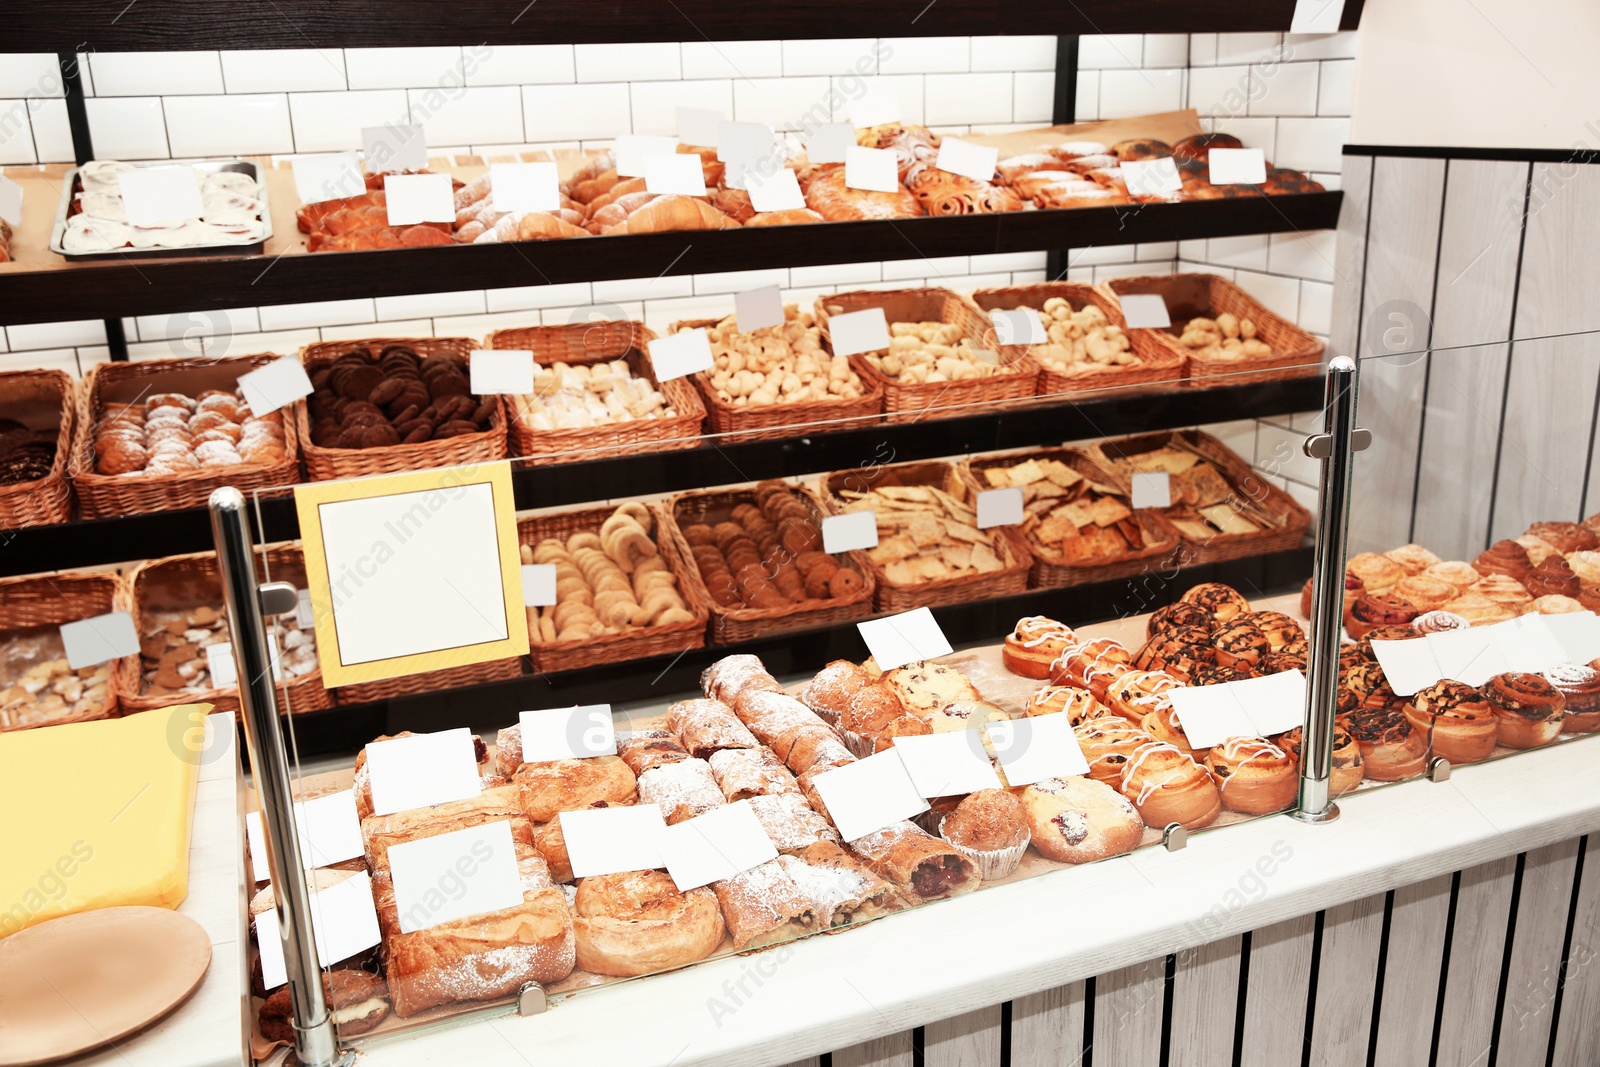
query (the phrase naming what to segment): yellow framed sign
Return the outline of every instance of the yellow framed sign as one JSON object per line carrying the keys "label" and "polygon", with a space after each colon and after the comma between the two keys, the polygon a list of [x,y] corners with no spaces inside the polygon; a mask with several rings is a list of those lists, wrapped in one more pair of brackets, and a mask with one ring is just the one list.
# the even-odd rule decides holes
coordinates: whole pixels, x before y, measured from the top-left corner
{"label": "yellow framed sign", "polygon": [[500,462],[296,486],[295,497],[324,684],[330,688],[528,654],[529,644],[522,598],[519,552],[509,462]]}

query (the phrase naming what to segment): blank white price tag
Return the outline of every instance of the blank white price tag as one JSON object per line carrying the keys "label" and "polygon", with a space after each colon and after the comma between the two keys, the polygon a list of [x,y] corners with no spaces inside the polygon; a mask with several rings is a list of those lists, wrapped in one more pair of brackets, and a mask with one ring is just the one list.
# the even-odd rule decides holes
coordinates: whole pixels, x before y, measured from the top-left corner
{"label": "blank white price tag", "polygon": [[1234,149],[1214,148],[1209,153],[1209,179],[1212,185],[1241,184],[1260,184],[1266,181],[1266,170],[1263,150],[1247,148]]}
{"label": "blank white price tag", "polygon": [[679,143],[694,146],[713,146],[717,144],[718,128],[720,123],[726,121],[726,116],[715,110],[680,107],[676,107],[677,124],[676,126]]}
{"label": "blank white price tag", "polygon": [[1346,0],[1296,0],[1291,22],[1290,32],[1296,34],[1331,34],[1339,31]]}
{"label": "blank white price tag", "polygon": [[678,142],[675,137],[652,135],[622,134],[615,139],[613,151],[617,172],[620,177],[645,177],[645,157],[650,154],[675,154]]}
{"label": "blank white price tag", "polygon": [[1163,297],[1158,294],[1119,294],[1118,298],[1127,328],[1165,328],[1171,326],[1171,319]]}
{"label": "blank white price tag", "polygon": [[474,395],[508,394],[517,395],[532,394],[534,387],[534,359],[531,350],[493,350],[472,350],[469,363],[470,389]]}
{"label": "blank white price tag", "polygon": [[153,226],[201,217],[204,211],[199,185],[198,171],[190,165],[143,167],[118,174],[118,182],[129,226]]}
{"label": "blank white price tag", "polygon": [[998,148],[974,144],[948,135],[942,138],[935,162],[936,169],[987,182],[994,178],[998,157]]}
{"label": "blank white price tag", "polygon": [[298,358],[294,356],[284,356],[255,370],[239,375],[237,383],[254,416],[264,416],[313,393],[313,387],[308,375]]}
{"label": "blank white price tag", "polygon": [[779,287],[774,285],[735,294],[734,300],[737,330],[744,333],[763,328],[783,325],[785,321],[784,305]]}
{"label": "blank white price tag", "polygon": [[1130,194],[1138,196],[1161,196],[1182,190],[1182,181],[1172,157],[1160,157],[1155,159],[1138,161],[1127,161],[1120,164],[1120,172]]}
{"label": "blank white price tag", "polygon": [[397,171],[424,170],[428,164],[426,141],[422,125],[391,124],[383,127],[366,127],[362,129],[363,156],[366,172],[373,174]]}
{"label": "blank white price tag", "polygon": [[1561,644],[1566,653],[1568,662],[1586,664],[1600,656],[1600,617],[1590,610],[1544,616],[1545,624]]}
{"label": "blank white price tag", "polygon": [[308,204],[357,196],[367,191],[359,160],[354,152],[297,157],[291,162],[297,192],[302,203]]}
{"label": "blank white price tag", "polygon": [[887,671],[906,664],[951,654],[953,649],[928,608],[924,607],[883,618],[857,623],[858,630],[880,669]]}
{"label": "blank white price tag", "polygon": [[381,815],[476,797],[482,792],[473,735],[469,729],[464,727],[431,733],[425,733],[370,742],[366,747],[366,763],[374,814]]}
{"label": "blank white price tag", "polygon": [[758,212],[764,212],[805,209],[806,203],[795,173],[787,167],[780,167],[768,175],[758,170],[747,170],[744,174],[745,185],[754,208]]}
{"label": "blank white price tag", "polygon": [[1510,671],[1537,673],[1568,660],[1566,651],[1545,622],[1545,617],[1539,614],[1528,614],[1488,627]]}
{"label": "blank white price tag", "polygon": [[1388,683],[1397,696],[1409,696],[1447,676],[1441,669],[1432,644],[1427,638],[1390,641],[1376,640],[1369,643]]}
{"label": "blank white price tag", "polygon": [[[312,925],[319,966],[327,967],[347,959],[378,944],[380,935],[370,877],[366,871],[359,871],[348,878],[311,895]],[[287,982],[285,963],[282,956],[281,936],[276,909],[269,909],[254,918],[265,986],[269,991]]]}
{"label": "blank white price tag", "polygon": [[700,197],[707,195],[701,159],[697,154],[678,154],[650,153],[645,155],[645,176],[647,192],[659,195],[682,195]]}
{"label": "blank white price tag", "polygon": [[0,219],[17,228],[21,227],[24,190],[21,185],[4,176],[0,176]]}
{"label": "blank white price tag", "polygon": [[62,624],[59,629],[69,667],[74,671],[140,652],[139,637],[130,613],[125,610]]}
{"label": "blank white price tag", "polygon": [[405,226],[433,222],[453,223],[456,217],[450,176],[442,174],[427,174],[409,175],[387,174],[384,179],[387,217],[390,226]]}
{"label": "blank white price tag", "polygon": [[821,524],[824,551],[830,554],[875,548],[879,542],[875,513],[871,509],[824,517]]}
{"label": "blank white price tag", "polygon": [[721,122],[718,128],[717,147],[719,160],[725,163],[726,183],[733,188],[746,188],[751,171],[773,173],[782,167],[777,158],[774,131],[770,125],[763,123],[737,122]]}
{"label": "blank white price tag", "polygon": [[841,836],[848,841],[858,839],[927,810],[928,805],[919,793],[899,755],[891,749],[819,775],[812,781]]}
{"label": "blank white price tag", "polygon": [[559,813],[558,817],[574,875],[579,878],[627,871],[655,869],[664,866],[659,842],[666,825],[657,804],[642,804],[634,806],[579,810]]}
{"label": "blank white price tag", "polygon": [[894,192],[899,189],[897,157],[891,150],[852,146],[847,150],[845,165],[845,183],[848,188],[866,191]]}
{"label": "blank white price tag", "polygon": [[[339,792],[293,804],[303,867],[310,869],[323,867],[361,856],[364,848],[353,790]],[[258,882],[268,882],[269,876],[261,813],[254,811],[246,814],[246,828],[254,878]]]}
{"label": "blank white price tag", "polygon": [[660,851],[667,870],[678,889],[682,892],[728,878],[775,859],[779,855],[748,800],[718,807],[681,823],[666,827],[659,840]]}
{"label": "blank white price tag", "polygon": [[1043,344],[1048,341],[1048,333],[1036,309],[1024,307],[1013,309],[995,309],[990,311],[990,316],[996,330],[998,344],[1014,346]]}
{"label": "blank white price tag", "polygon": [[411,933],[454,920],[492,913],[521,905],[524,897],[510,821],[499,821],[391,845],[388,854],[401,933]]}
{"label": "blank white price tag", "polygon": [[212,686],[216,688],[229,688],[237,685],[238,681],[237,668],[229,641],[206,646],[205,651],[208,669],[210,673]]}
{"label": "blank white price tag", "polygon": [[831,315],[827,323],[830,344],[834,354],[843,356],[887,349],[890,343],[888,325],[882,307],[872,307],[860,311]]}
{"label": "blank white price tag", "polygon": [[1150,472],[1139,471],[1132,474],[1131,506],[1136,509],[1145,508],[1166,508],[1171,506],[1171,489],[1169,473],[1164,471]]}
{"label": "blank white price tag", "polygon": [[495,209],[517,215],[532,212],[556,211],[561,205],[557,164],[546,162],[490,163],[491,200]]}
{"label": "blank white price tag", "polygon": [[296,612],[296,623],[302,629],[310,629],[314,627],[316,619],[309,588],[298,590]]}
{"label": "blank white price tag", "polygon": [[1429,684],[1441,678],[1449,678],[1478,687],[1495,675],[1510,669],[1490,627],[1477,627],[1467,629],[1430,634],[1424,639],[1437,664],[1435,677],[1424,683]]}
{"label": "blank white price tag", "polygon": [[1020,524],[1024,518],[1024,494],[1020,487],[1006,487],[997,489],[981,491],[977,494],[976,510],[978,527],[982,529]]}
{"label": "blank white price tag", "polygon": [[804,142],[809,162],[816,164],[846,162],[847,149],[856,145],[855,128],[849,123],[831,123],[822,125]]}
{"label": "blank white price tag", "polygon": [[557,588],[557,568],[555,564],[521,564],[524,606],[552,606],[558,603]]}
{"label": "blank white price tag", "polygon": [[858,129],[901,122],[902,110],[899,100],[891,93],[879,87],[868,88],[861,98],[849,103],[847,107],[847,113],[853,125]]}
{"label": "blank white price tag", "polygon": [[920,736],[904,736],[896,738],[890,751],[899,755],[920,795],[928,799],[973,792],[982,789],[1000,788],[1000,783],[977,730],[968,729]]}
{"label": "blank white price tag", "polygon": [[1016,787],[1051,778],[1087,774],[1088,765],[1065,713],[985,723],[984,730],[1011,787]]}
{"label": "blank white price tag", "polygon": [[1203,687],[1187,687],[1173,690],[1170,696],[1191,746],[1196,749],[1215,746],[1230,737],[1268,736],[1286,731],[1303,722],[1305,706],[1305,677],[1299,670]]}
{"label": "blank white price tag", "polygon": [[648,341],[647,345],[654,372],[659,383],[710,369],[714,363],[706,329],[695,328]]}
{"label": "blank white price tag", "polygon": [[523,763],[534,763],[612,755],[617,752],[611,707],[608,703],[521,712],[519,718]]}

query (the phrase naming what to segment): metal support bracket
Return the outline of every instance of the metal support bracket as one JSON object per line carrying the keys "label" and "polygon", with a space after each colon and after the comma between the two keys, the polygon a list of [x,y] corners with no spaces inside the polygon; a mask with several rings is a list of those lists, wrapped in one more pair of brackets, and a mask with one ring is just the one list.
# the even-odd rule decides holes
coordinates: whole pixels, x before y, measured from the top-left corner
{"label": "metal support bracket", "polygon": [[297,610],[299,601],[298,589],[291,583],[283,582],[262,583],[258,588],[258,595],[261,611],[264,616],[274,616],[292,613]]}
{"label": "metal support bracket", "polygon": [[1175,852],[1186,848],[1190,831],[1179,823],[1174,822],[1166,825],[1163,830],[1163,846],[1169,852]]}
{"label": "metal support bracket", "polygon": [[1449,780],[1452,773],[1452,765],[1448,759],[1441,757],[1436,757],[1429,763],[1428,776],[1429,780],[1435,783],[1441,783]]}
{"label": "metal support bracket", "polygon": [[[1333,455],[1333,440],[1331,435],[1326,433],[1309,435],[1303,442],[1303,453],[1311,459],[1326,460]],[[1372,444],[1372,436],[1370,431],[1363,428],[1356,428],[1351,431],[1351,452],[1365,451]]]}
{"label": "metal support bracket", "polygon": [[548,1007],[548,1000],[544,989],[538,982],[528,982],[520,988],[518,996],[517,1007],[519,1016],[530,1016],[544,1013]]}

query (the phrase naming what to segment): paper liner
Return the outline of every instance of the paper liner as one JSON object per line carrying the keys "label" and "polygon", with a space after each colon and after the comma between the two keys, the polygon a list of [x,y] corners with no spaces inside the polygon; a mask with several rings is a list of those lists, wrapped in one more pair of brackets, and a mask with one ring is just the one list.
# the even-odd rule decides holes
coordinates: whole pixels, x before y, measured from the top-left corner
{"label": "paper liner", "polygon": [[949,840],[942,832],[943,816],[939,820],[938,836],[955,849],[978,865],[983,882],[1005,878],[1017,869],[1031,841],[1031,832],[1025,831],[1025,838],[1018,844],[1007,848],[995,850],[978,850],[969,848]]}

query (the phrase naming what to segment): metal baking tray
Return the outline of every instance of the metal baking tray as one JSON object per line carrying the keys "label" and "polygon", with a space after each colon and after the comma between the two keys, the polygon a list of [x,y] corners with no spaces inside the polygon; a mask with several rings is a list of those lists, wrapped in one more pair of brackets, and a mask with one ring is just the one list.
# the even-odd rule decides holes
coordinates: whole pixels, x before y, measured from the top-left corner
{"label": "metal baking tray", "polygon": [[[75,194],[79,191],[78,168],[69,169],[63,180],[61,198],[51,237],[50,250],[70,261],[88,261],[132,257],[165,258],[205,255],[259,255],[272,236],[272,221],[268,190],[262,168],[255,163],[243,160],[226,161],[196,162],[188,165],[209,173],[232,172],[245,174],[257,182],[264,233],[259,241],[243,244],[228,243],[195,245],[179,248],[124,248],[92,253],[68,253],[62,245],[66,224]],[[160,161],[141,165],[152,166],[168,166],[181,165],[171,161]]]}

